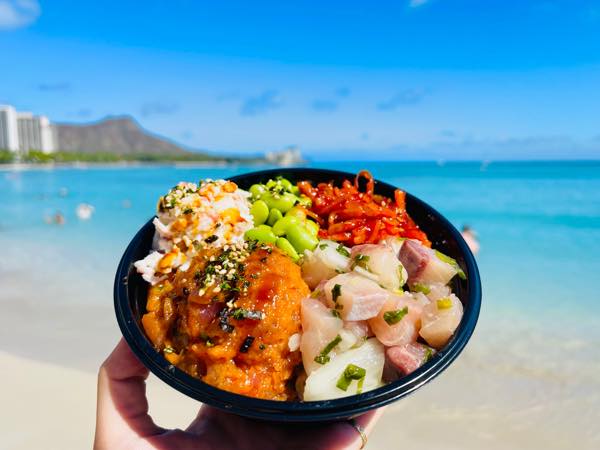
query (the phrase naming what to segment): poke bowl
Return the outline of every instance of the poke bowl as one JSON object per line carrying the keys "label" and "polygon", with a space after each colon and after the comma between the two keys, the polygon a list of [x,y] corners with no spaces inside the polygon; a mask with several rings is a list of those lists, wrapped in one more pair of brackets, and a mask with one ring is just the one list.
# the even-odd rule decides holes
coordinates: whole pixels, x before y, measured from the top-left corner
{"label": "poke bowl", "polygon": [[[365,175],[311,168],[278,168],[235,176],[207,188],[241,195],[249,203],[228,230],[221,228],[198,242],[185,236],[180,247],[189,243],[188,259],[172,242],[176,225],[185,230],[194,214],[187,206],[178,212],[189,220],[174,217],[177,202],[206,189],[207,184],[180,184],[159,200],[159,217],[170,217],[167,230],[157,217],[149,220],[132,239],[118,265],[114,287],[114,308],[121,332],[136,356],[153,374],[180,392],[203,403],[245,417],[276,422],[302,423],[344,420],[401,399],[435,378],[459,356],[476,328],[481,302],[481,286],[476,261],[460,233],[447,219],[419,198]],[[371,221],[342,220],[331,208],[348,192],[353,196],[343,207],[352,207],[357,201],[388,214],[380,226]],[[315,240],[279,226],[295,209],[307,212],[300,220],[316,228]],[[253,292],[254,297],[271,296],[279,302],[279,307],[240,308]],[[292,273],[302,275],[279,282],[267,295],[261,278],[286,277]],[[278,200],[296,195],[291,212],[280,214]],[[408,236],[393,235],[397,218],[386,210],[404,214],[402,232]],[[239,228],[242,243],[216,246]],[[231,254],[247,278],[227,270]],[[320,266],[319,256],[336,260],[331,267]],[[388,268],[400,282],[392,291]],[[357,327],[360,322],[365,330],[360,339],[352,334]],[[383,253],[397,256],[391,259],[375,264]],[[189,255],[204,252],[202,263]],[[191,309],[202,316],[191,321]],[[319,196],[328,196],[329,204],[322,203]],[[279,335],[288,332],[284,346]],[[418,310],[419,316],[411,319],[412,310]],[[359,223],[372,224],[349,230]],[[251,266],[256,274],[246,274]]]}

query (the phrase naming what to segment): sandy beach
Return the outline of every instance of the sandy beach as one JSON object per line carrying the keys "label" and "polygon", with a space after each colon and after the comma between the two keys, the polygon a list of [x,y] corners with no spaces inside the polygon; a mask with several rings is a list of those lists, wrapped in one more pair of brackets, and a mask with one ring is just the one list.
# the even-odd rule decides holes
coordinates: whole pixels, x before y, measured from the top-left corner
{"label": "sandy beach", "polygon": [[[498,330],[484,311],[479,328],[472,343],[455,364],[437,379],[411,396],[388,407],[384,416],[371,438],[368,449],[406,448],[417,449],[481,449],[529,448],[562,449],[575,444],[580,449],[593,449],[600,445],[600,432],[596,426],[600,417],[600,381],[596,376],[600,368],[597,358],[591,360],[586,371],[566,365],[536,363],[535,368],[521,364],[541,348],[530,342],[527,349],[510,348],[510,352],[502,351],[503,340],[493,338]],[[41,448],[52,449],[89,448],[92,442],[95,416],[96,369],[120,337],[110,304],[92,309],[56,308],[8,307],[3,300],[1,325],[4,342],[20,343],[15,352],[0,351],[0,369],[4,375],[0,393],[4,404],[0,429],[3,448],[20,449]],[[151,376],[148,389],[151,414],[161,426],[186,428],[200,405]],[[575,339],[565,343],[558,350],[597,356],[598,343]]]}

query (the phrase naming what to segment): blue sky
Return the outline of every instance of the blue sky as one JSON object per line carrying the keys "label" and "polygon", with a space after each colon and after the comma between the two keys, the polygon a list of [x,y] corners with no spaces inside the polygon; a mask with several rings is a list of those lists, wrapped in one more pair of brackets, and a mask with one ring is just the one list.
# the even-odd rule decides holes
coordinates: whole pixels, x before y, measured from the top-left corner
{"label": "blue sky", "polygon": [[547,159],[600,158],[600,1],[558,0],[503,1],[489,0],[406,0],[367,2],[288,2],[112,1],[92,2],[17,0],[0,0],[0,102],[47,115],[56,122],[89,122],[109,115],[132,114],[145,128],[191,147],[220,152],[260,152],[297,144],[313,159]]}

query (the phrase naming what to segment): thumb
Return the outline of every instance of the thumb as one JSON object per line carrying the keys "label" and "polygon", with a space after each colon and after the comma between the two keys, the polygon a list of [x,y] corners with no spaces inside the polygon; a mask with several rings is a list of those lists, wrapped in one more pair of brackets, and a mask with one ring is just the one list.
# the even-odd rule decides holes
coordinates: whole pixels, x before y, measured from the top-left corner
{"label": "thumb", "polygon": [[100,368],[98,378],[96,432],[94,448],[99,449],[125,447],[130,447],[127,443],[138,438],[161,434],[164,430],[156,425],[148,413],[148,402],[146,396],[146,381],[149,372],[135,356],[122,337],[116,347]]}

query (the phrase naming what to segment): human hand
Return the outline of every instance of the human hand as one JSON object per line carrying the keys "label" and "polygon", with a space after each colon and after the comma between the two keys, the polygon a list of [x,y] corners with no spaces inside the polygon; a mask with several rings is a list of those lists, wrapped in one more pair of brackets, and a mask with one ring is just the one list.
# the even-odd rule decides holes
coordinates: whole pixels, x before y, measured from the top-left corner
{"label": "human hand", "polygon": [[[200,408],[197,416],[186,429],[166,429],[156,425],[148,413],[148,403],[145,390],[149,372],[135,356],[123,338],[100,368],[98,379],[96,430],[94,446],[96,450],[111,449],[154,449],[247,450],[294,449],[329,450],[350,450],[361,448],[363,444],[361,435],[349,421],[327,424],[305,425],[276,424],[249,419],[224,412],[205,405]],[[369,435],[384,410],[380,409],[357,417],[354,422]]]}

